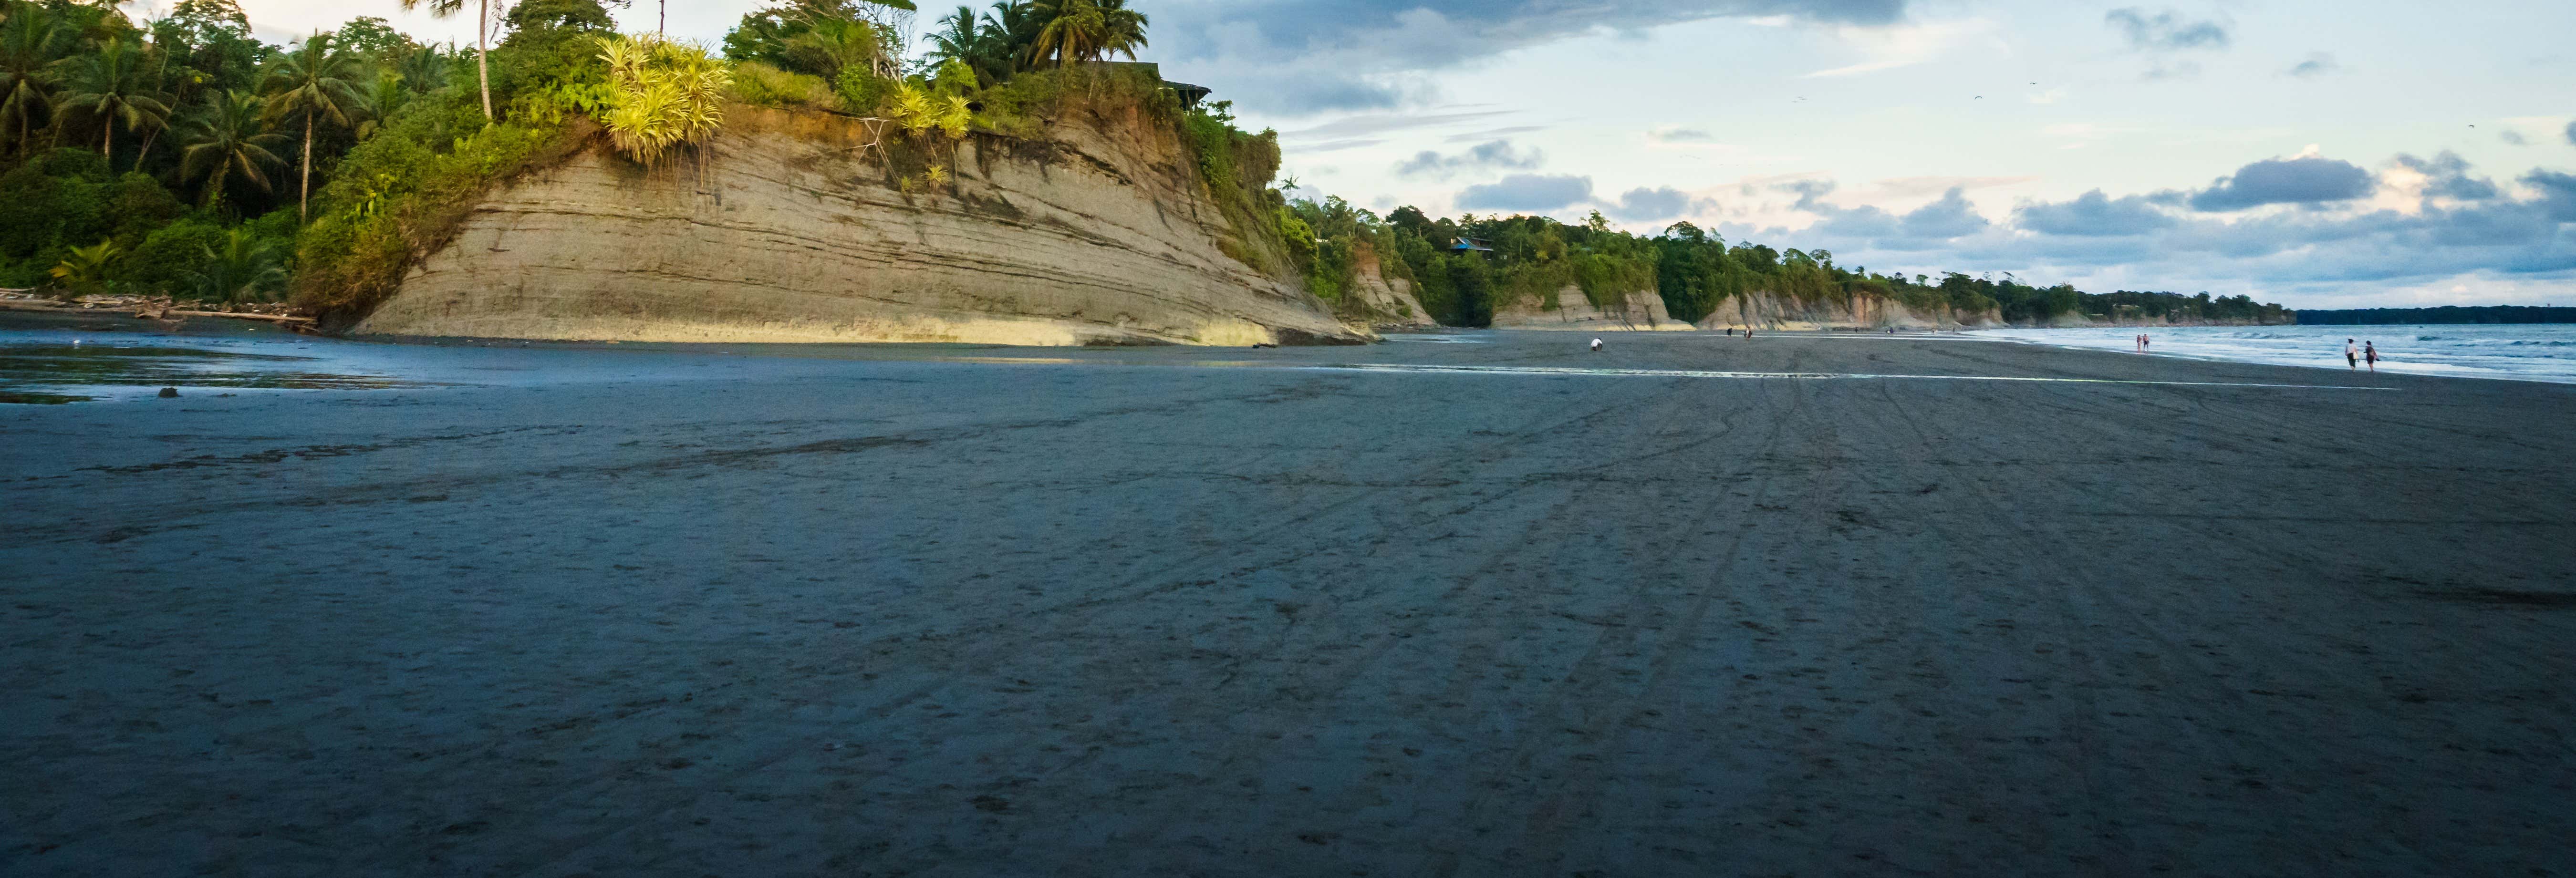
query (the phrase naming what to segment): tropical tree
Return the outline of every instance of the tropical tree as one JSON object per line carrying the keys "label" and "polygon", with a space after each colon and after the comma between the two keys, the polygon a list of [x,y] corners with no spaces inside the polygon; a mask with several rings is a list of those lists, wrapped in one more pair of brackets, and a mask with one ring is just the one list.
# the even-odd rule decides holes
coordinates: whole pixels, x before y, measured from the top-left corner
{"label": "tropical tree", "polygon": [[229,302],[264,299],[266,293],[283,285],[286,275],[276,242],[262,237],[248,229],[237,227],[226,231],[221,246],[203,246],[202,270],[190,274],[193,295],[201,299]]}
{"label": "tropical tree", "polygon": [[1018,71],[1025,44],[1033,40],[1039,27],[1032,4],[1018,0],[1003,0],[994,4],[992,13],[980,18],[971,6],[960,6],[951,14],[937,20],[940,29],[928,35],[932,45],[929,60],[942,65],[951,61],[963,64],[975,73],[980,83],[989,84],[1005,80]]}
{"label": "tropical tree", "polygon": [[198,104],[223,90],[248,88],[255,84],[260,59],[266,54],[266,48],[251,36],[247,19],[234,0],[177,0],[166,17],[150,22],[147,27],[156,59],[154,75],[166,77],[173,108]]}
{"label": "tropical tree", "polygon": [[62,94],[57,96],[55,116],[59,120],[78,114],[102,121],[102,153],[112,161],[113,133],[118,123],[137,131],[165,124],[170,112],[164,95],[146,86],[143,51],[120,35],[101,40],[93,52],[71,59]]}
{"label": "tropical tree", "polygon": [[[491,98],[488,53],[489,18],[495,0],[474,0],[478,15],[477,36],[477,63],[482,105],[488,122],[496,119]],[[400,7],[407,12],[425,6],[434,18],[447,18],[460,12],[466,0],[399,0]]]}
{"label": "tropical tree", "polygon": [[828,17],[813,20],[806,31],[787,40],[784,49],[799,67],[812,70],[827,80],[837,80],[844,69],[858,66],[881,75],[890,69],[888,54],[879,30],[868,22],[847,18]]}
{"label": "tropical tree", "polygon": [[33,3],[12,6],[6,21],[0,21],[0,119],[15,123],[16,131],[13,143],[23,149],[36,115],[50,112],[54,75],[50,68],[55,60],[54,50],[58,41],[56,19]]}
{"label": "tropical tree", "polygon": [[404,86],[416,93],[427,93],[445,85],[451,66],[449,59],[433,47],[424,46],[415,49],[399,58],[393,65],[393,71],[400,76]]}
{"label": "tropical tree", "polygon": [[941,27],[927,36],[931,43],[930,60],[936,64],[954,60],[976,68],[985,59],[989,33],[973,7],[961,5],[951,14],[935,21]]}
{"label": "tropical tree", "polygon": [[364,98],[370,113],[369,117],[359,122],[354,129],[358,139],[363,141],[374,135],[385,121],[409,101],[412,91],[405,87],[402,74],[389,69],[377,69]]}
{"label": "tropical tree", "polygon": [[1046,23],[1041,9],[1031,0],[996,0],[987,18],[987,49],[997,53],[996,59],[1007,69],[1017,69],[1025,60],[1026,50]]}
{"label": "tropical tree", "polygon": [[357,85],[365,73],[358,59],[335,48],[329,32],[318,32],[274,59],[258,90],[265,101],[266,119],[272,123],[301,116],[304,130],[299,187],[299,221],[308,217],[313,138],[317,123],[326,121],[340,128],[353,128],[369,111]]}
{"label": "tropical tree", "polygon": [[1044,22],[1028,49],[1027,59],[1033,66],[1051,61],[1060,66],[1123,54],[1133,60],[1136,49],[1147,46],[1145,31],[1149,19],[1142,13],[1125,8],[1125,0],[1037,0],[1034,12]]}
{"label": "tropical tree", "polygon": [[286,163],[272,150],[285,144],[289,138],[268,131],[262,119],[261,102],[257,96],[239,91],[230,91],[214,97],[211,103],[180,130],[182,140],[180,182],[204,178],[203,203],[210,209],[220,206],[227,181],[236,175],[264,193],[273,187],[263,169]]}

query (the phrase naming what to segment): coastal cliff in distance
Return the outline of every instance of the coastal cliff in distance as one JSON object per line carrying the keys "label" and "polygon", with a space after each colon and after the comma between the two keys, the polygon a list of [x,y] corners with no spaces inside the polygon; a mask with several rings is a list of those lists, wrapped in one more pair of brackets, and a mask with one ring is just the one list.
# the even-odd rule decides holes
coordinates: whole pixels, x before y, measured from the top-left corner
{"label": "coastal cliff in distance", "polygon": [[1236,255],[1271,244],[1232,231],[1175,134],[1134,111],[1063,119],[1043,142],[979,133],[955,144],[949,180],[924,184],[889,172],[863,121],[825,114],[731,105],[726,127],[691,157],[649,171],[596,144],[484,195],[451,238],[416,262],[393,295],[356,325],[356,334],[685,342],[957,342],[1029,345],[1359,343],[1372,335],[1340,321],[1296,279],[1267,274]]}
{"label": "coastal cliff in distance", "polygon": [[1730,296],[1696,323],[1702,329],[1751,328],[1781,330],[1883,329],[1929,329],[1990,328],[2006,325],[1995,311],[1960,312],[1946,306],[1921,311],[1886,297],[1860,293],[1832,296],[1810,303],[1764,291]]}
{"label": "coastal cliff in distance", "polygon": [[1524,295],[1509,301],[1497,303],[1490,323],[1495,328],[1594,331],[1628,331],[1691,330],[1695,328],[1691,323],[1674,319],[1667,312],[1660,293],[1651,289],[1633,292],[1600,304],[1593,303],[1579,286],[1569,284],[1547,296]]}
{"label": "coastal cliff in distance", "polygon": [[1357,302],[1376,328],[1392,330],[1431,329],[1442,325],[1423,307],[1415,293],[1411,281],[1400,277],[1390,278],[1385,275],[1382,262],[1374,247],[1362,242],[1354,248],[1353,290],[1357,295]]}

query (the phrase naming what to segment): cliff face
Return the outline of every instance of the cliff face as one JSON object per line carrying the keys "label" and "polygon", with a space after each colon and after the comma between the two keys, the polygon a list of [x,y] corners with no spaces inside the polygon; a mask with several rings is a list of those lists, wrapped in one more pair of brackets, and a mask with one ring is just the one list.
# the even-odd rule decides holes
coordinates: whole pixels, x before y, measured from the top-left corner
{"label": "cliff face", "polygon": [[1380,259],[1371,245],[1361,242],[1355,248],[1355,278],[1352,293],[1367,312],[1369,320],[1374,326],[1390,329],[1412,329],[1438,327],[1438,323],[1421,304],[1412,291],[1411,282],[1403,278],[1385,278]]}
{"label": "cliff face", "polygon": [[2169,315],[2162,317],[2132,317],[2112,319],[2089,315],[2067,314],[2046,322],[2033,325],[2048,328],[2108,328],[2123,327],[2148,328],[2186,326],[2240,326],[2295,325],[2295,316],[2278,320],[2246,319],[2207,319]]}
{"label": "cliff face", "polygon": [[1696,328],[1691,323],[1675,320],[1666,311],[1660,293],[1651,289],[1627,293],[1621,303],[1597,307],[1587,300],[1579,287],[1568,284],[1555,294],[1554,307],[1539,297],[1526,296],[1510,302],[1497,303],[1491,321],[1492,328],[1535,329],[1558,329],[1588,331],[1652,330],[1691,330]]}
{"label": "cliff face", "polygon": [[955,175],[943,186],[916,180],[907,194],[857,120],[735,106],[722,133],[675,166],[648,171],[596,146],[484,197],[451,241],[419,261],[396,294],[355,328],[365,334],[704,342],[957,342],[1050,345],[1141,343],[1242,344],[1365,341],[1368,334],[1342,325],[1300,283],[1267,275],[1234,256],[1262,246],[1235,235],[1198,180],[1193,159],[1172,133],[1135,115],[1058,120],[1055,141],[1039,143],[977,134],[936,158]]}
{"label": "cliff face", "polygon": [[1718,330],[1733,327],[1797,330],[1862,328],[1945,329],[2003,325],[1999,315],[1991,311],[1964,315],[1945,308],[1927,313],[1915,311],[1894,300],[1871,295],[1852,295],[1808,303],[1767,293],[1752,293],[1728,297],[1697,324],[1701,329]]}

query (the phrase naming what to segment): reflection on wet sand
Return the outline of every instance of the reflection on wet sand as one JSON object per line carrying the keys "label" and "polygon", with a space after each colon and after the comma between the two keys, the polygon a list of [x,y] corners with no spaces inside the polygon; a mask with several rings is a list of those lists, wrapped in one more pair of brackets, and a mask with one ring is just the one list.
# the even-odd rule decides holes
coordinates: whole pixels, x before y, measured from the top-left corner
{"label": "reflection on wet sand", "polygon": [[84,344],[0,346],[0,403],[61,403],[91,400],[92,396],[46,392],[42,388],[77,387],[118,387],[155,388],[167,386],[280,389],[381,389],[424,385],[381,376],[343,374],[306,370],[319,358],[289,355],[244,353],[192,347]]}

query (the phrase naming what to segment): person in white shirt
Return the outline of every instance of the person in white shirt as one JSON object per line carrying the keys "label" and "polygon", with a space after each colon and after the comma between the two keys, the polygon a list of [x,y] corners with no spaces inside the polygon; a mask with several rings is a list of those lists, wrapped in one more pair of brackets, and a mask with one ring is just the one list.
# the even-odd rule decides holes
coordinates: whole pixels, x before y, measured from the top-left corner
{"label": "person in white shirt", "polygon": [[2348,363],[2348,367],[2357,368],[2359,353],[2358,349],[2354,346],[2354,339],[2348,338],[2346,347],[2344,353],[2347,358]]}
{"label": "person in white shirt", "polygon": [[1604,343],[1602,339],[1596,337],[1590,341],[1590,350],[1594,352],[1602,351]]}

